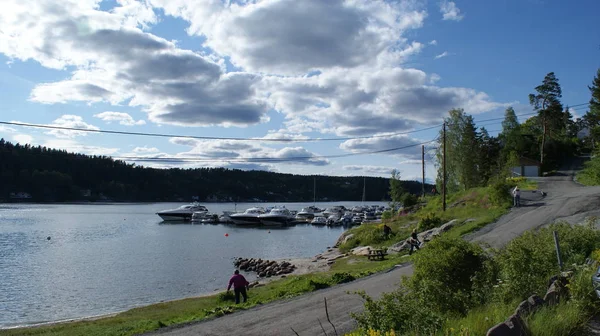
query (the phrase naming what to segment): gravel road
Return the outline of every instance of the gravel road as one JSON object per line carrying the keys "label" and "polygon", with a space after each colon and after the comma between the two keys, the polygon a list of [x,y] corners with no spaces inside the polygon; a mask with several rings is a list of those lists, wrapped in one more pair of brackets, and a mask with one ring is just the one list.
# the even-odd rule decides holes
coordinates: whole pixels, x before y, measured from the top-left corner
{"label": "gravel road", "polygon": [[[338,335],[354,330],[356,325],[349,313],[363,310],[363,302],[358,296],[346,294],[348,291],[365,290],[370,296],[378,297],[385,292],[393,291],[403,275],[412,275],[412,266],[408,264],[399,266],[385,273],[375,275],[346,284],[311,293],[292,299],[270,303],[222,317],[191,324],[161,329],[148,335],[190,336],[195,335],[287,335],[294,336],[293,328],[300,336],[317,335],[324,335],[318,320],[320,319],[328,335],[334,335],[333,329],[326,320],[323,299],[327,298],[330,318],[337,329]],[[554,176],[539,178],[539,190],[535,192],[522,192],[522,207],[514,209],[498,221],[466,237],[469,240],[483,242],[498,248],[525,231],[543,226],[558,220],[564,220],[577,224],[589,216],[600,216],[600,187],[583,187],[573,181],[574,172],[581,166],[582,160],[575,160]],[[541,191],[547,192],[547,196],[542,196]]]}

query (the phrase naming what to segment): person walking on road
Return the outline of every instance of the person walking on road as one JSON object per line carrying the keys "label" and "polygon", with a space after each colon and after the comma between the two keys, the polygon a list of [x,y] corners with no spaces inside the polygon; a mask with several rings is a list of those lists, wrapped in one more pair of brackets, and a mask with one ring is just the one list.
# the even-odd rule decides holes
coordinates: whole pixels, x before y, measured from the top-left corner
{"label": "person walking on road", "polygon": [[513,206],[516,207],[520,207],[520,190],[518,186],[516,186],[513,190],[512,192],[513,196]]}
{"label": "person walking on road", "polygon": [[247,291],[249,284],[243,275],[239,274],[239,270],[235,270],[234,275],[230,278],[228,287],[227,291],[228,293],[233,285],[235,296],[235,303],[238,304],[240,303],[240,294],[242,295],[244,304],[247,300]]}

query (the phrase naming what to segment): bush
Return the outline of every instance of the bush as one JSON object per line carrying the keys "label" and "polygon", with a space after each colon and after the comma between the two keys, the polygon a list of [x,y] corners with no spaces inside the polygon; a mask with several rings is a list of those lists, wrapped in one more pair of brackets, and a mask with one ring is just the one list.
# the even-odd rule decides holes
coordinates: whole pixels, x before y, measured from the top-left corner
{"label": "bush", "polygon": [[389,210],[387,210],[382,213],[382,220],[388,220],[392,218],[393,216],[393,212]]}
{"label": "bush", "polygon": [[431,309],[426,301],[422,301],[404,286],[400,285],[399,289],[390,293],[384,293],[380,300],[374,300],[363,292],[358,294],[365,300],[365,308],[362,313],[349,313],[357,322],[362,336],[372,330],[395,330],[398,334],[403,335],[409,332],[416,334],[428,335],[433,334],[440,328],[443,322],[443,317]]}
{"label": "bush", "polygon": [[335,273],[333,274],[331,279],[334,284],[339,284],[354,281],[355,279],[356,278],[352,275],[346,272],[341,272],[343,273]]}
{"label": "bush", "polygon": [[415,195],[410,193],[406,193],[401,197],[402,206],[406,208],[411,207],[417,204],[418,202],[418,197]]}
{"label": "bush", "polygon": [[233,302],[235,301],[235,297],[232,291],[227,291],[219,294],[217,298],[219,302],[229,302],[229,301]]}
{"label": "bush", "polygon": [[457,238],[449,238],[441,237],[433,240],[419,253],[415,255],[414,264],[414,272],[408,286],[420,295],[422,300],[427,302],[439,312],[461,314],[465,314],[469,308],[485,302],[497,276],[497,269],[496,265],[480,246]]}
{"label": "bush", "polygon": [[417,227],[420,232],[428,230],[441,225],[442,223],[442,219],[432,212],[426,214],[422,217],[420,219]]}
{"label": "bush", "polygon": [[490,183],[489,191],[490,195],[490,200],[493,205],[505,207],[510,205],[512,201],[512,197],[510,191],[512,185],[507,182],[500,179],[496,179]]}
{"label": "bush", "polygon": [[571,302],[579,308],[585,316],[589,316],[594,313],[600,311],[600,301],[597,296],[591,279],[596,272],[597,268],[591,265],[587,265],[582,267],[573,277],[568,285],[571,297]]}
{"label": "bush", "polygon": [[501,288],[505,289],[503,296],[505,300],[523,299],[534,293],[541,295],[545,294],[548,279],[560,271],[557,263],[553,235],[552,231],[558,231],[563,263],[569,265],[576,263],[582,263],[589,254],[600,245],[600,232],[590,227],[577,225],[573,226],[566,223],[560,223],[535,231],[528,231],[508,244],[501,252],[498,258],[502,271],[502,277],[505,282]]}

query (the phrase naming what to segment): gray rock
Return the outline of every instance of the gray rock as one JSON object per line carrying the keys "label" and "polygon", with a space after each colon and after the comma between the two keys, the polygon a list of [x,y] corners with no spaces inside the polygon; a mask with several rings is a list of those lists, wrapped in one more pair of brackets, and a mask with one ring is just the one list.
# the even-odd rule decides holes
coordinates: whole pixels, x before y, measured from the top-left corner
{"label": "gray rock", "polygon": [[354,234],[349,234],[343,239],[343,243],[347,243],[348,241],[354,237]]}

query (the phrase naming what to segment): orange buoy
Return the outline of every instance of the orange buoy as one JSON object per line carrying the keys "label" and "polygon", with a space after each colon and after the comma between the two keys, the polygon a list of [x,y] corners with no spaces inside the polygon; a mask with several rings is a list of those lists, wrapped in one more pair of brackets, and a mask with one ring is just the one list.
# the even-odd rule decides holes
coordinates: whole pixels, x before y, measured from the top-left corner
{"label": "orange buoy", "polygon": [[225,237],[228,237],[230,235],[227,233],[225,233]]}

